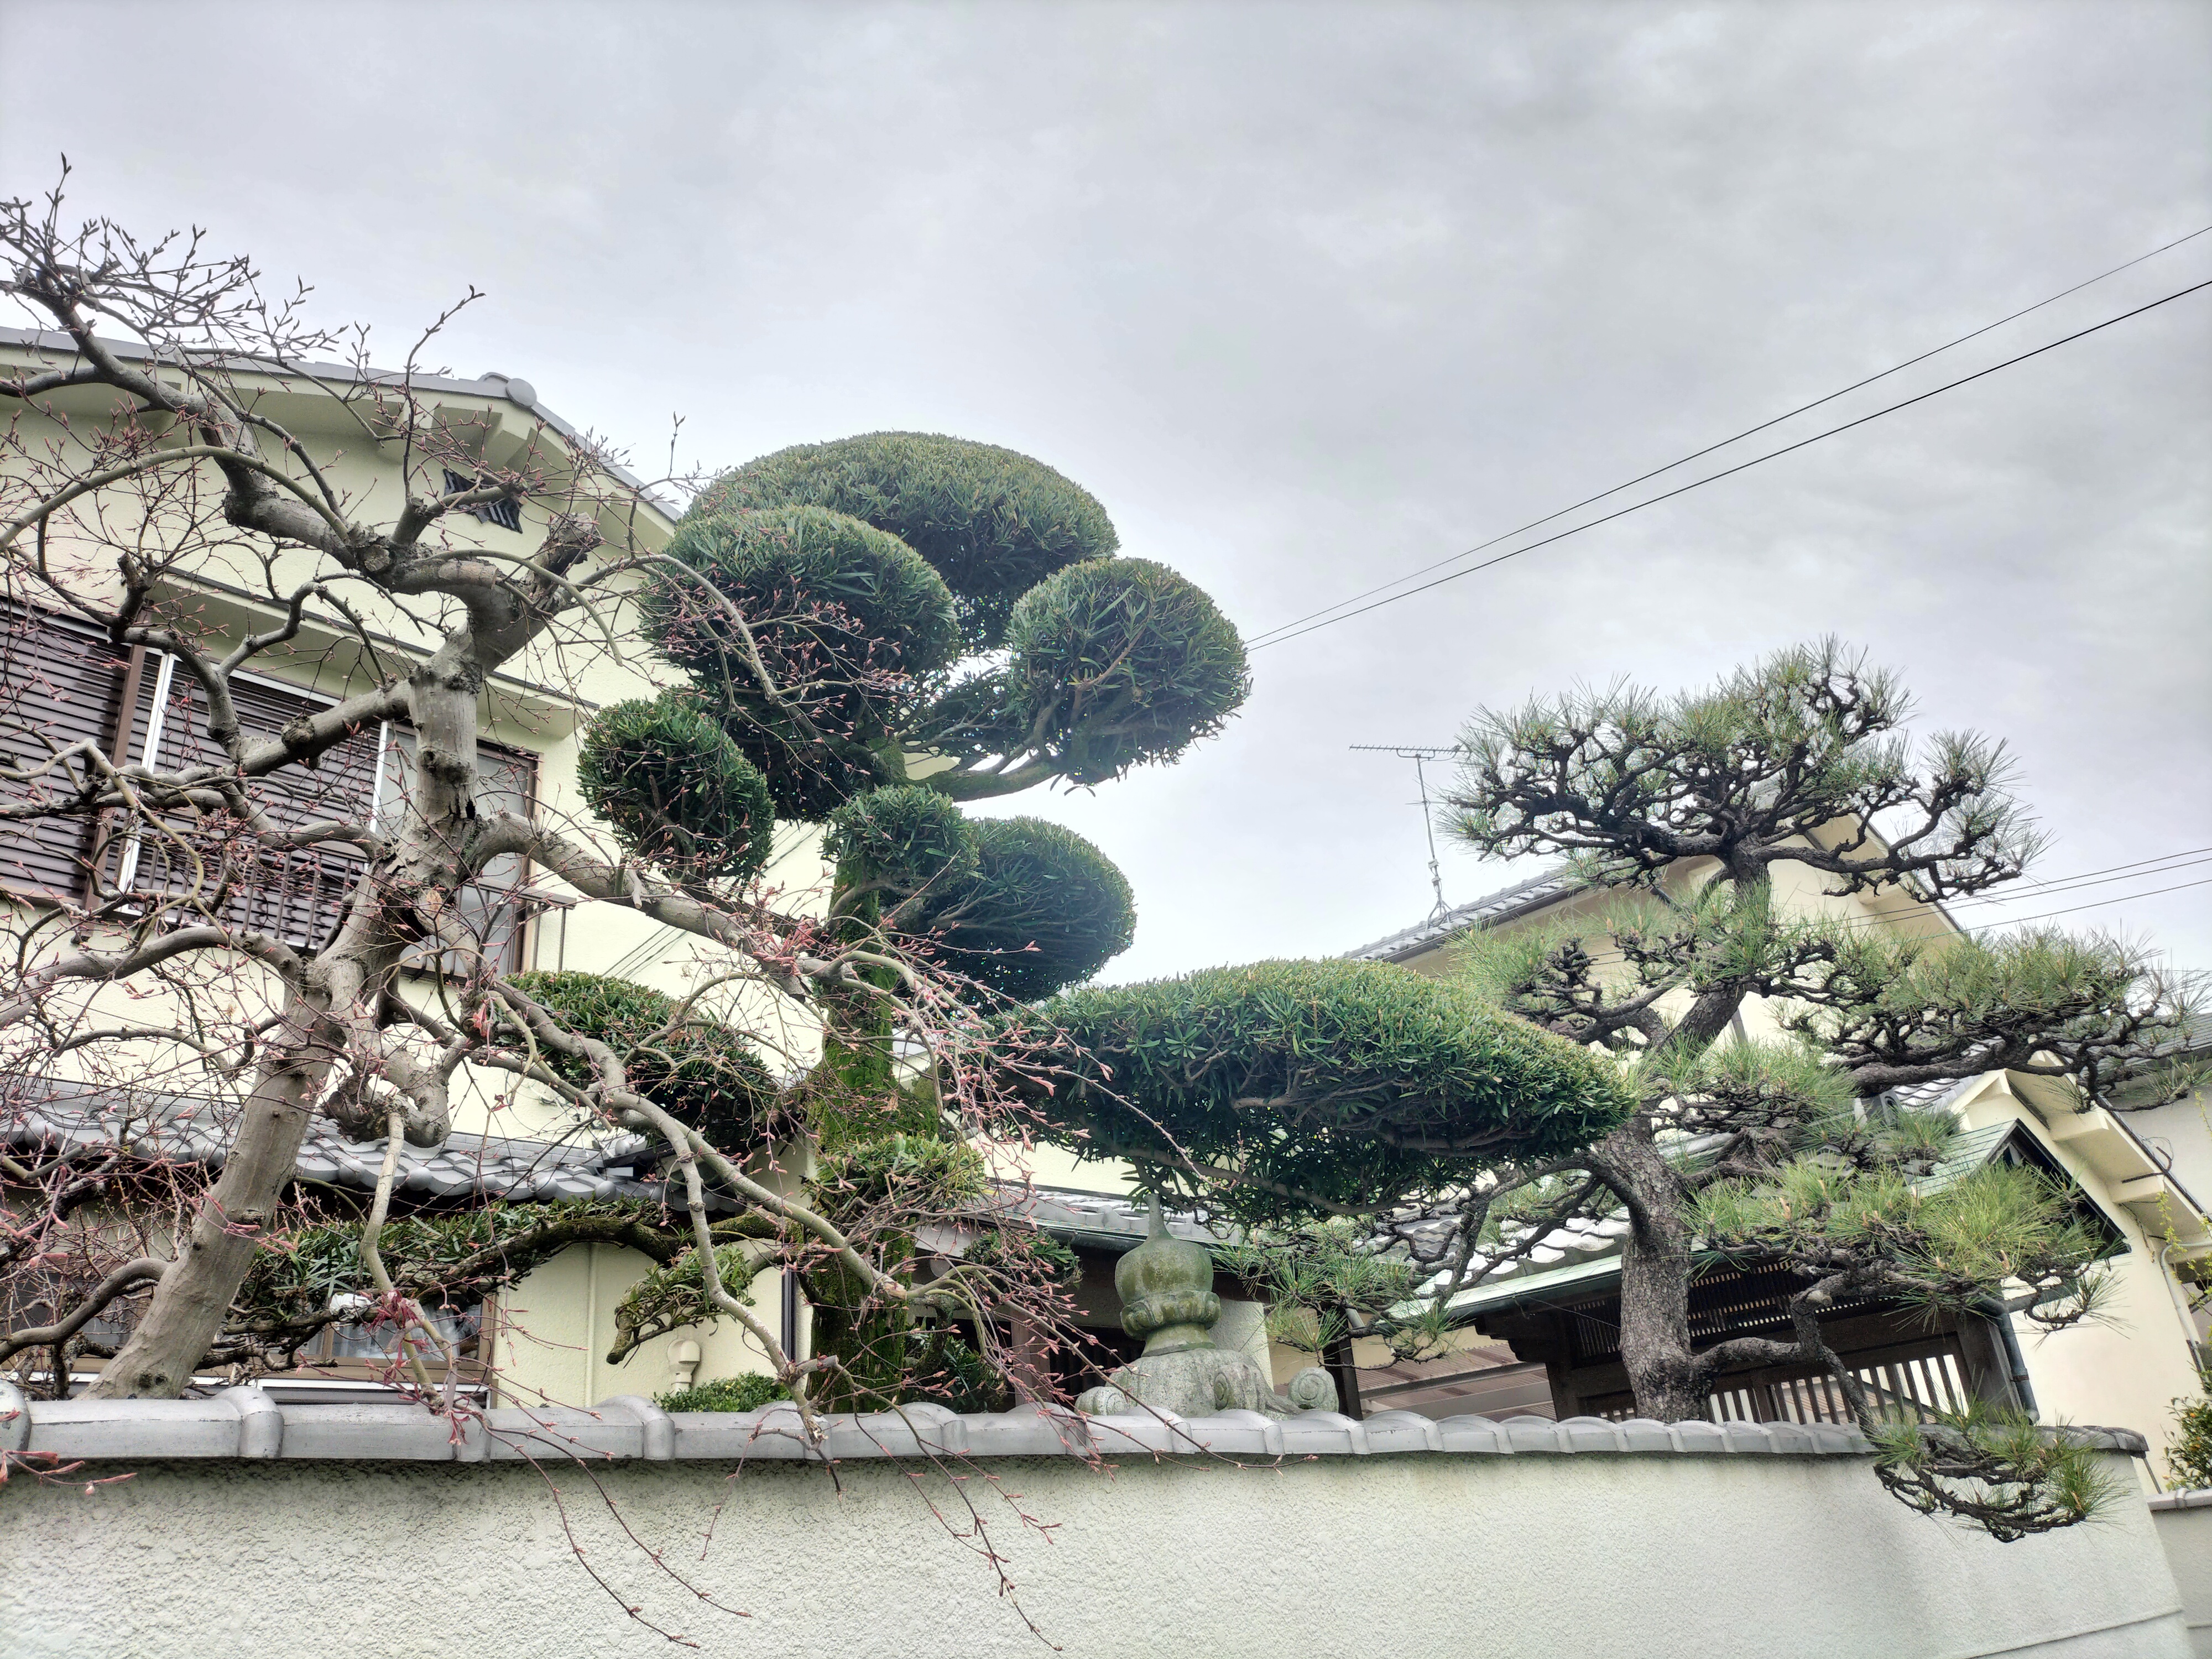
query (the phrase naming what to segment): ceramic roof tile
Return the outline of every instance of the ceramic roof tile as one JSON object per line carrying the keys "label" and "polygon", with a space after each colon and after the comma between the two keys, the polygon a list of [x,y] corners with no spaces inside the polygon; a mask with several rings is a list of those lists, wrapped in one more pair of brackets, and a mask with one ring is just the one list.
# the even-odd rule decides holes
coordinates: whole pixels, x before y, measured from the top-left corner
{"label": "ceramic roof tile", "polygon": [[[449,1198],[472,1192],[503,1198],[660,1196],[660,1183],[632,1176],[641,1142],[629,1135],[603,1146],[456,1133],[440,1148],[401,1147],[398,1184],[403,1192]],[[69,1083],[41,1081],[34,1096],[20,1089],[0,1097],[0,1145],[85,1147],[125,1144],[143,1157],[221,1164],[227,1146],[226,1127],[234,1109],[210,1100],[186,1096],[118,1093]],[[385,1149],[382,1143],[351,1141],[330,1119],[316,1118],[298,1154],[297,1172],[305,1180],[372,1190],[380,1176]],[[620,1177],[606,1172],[610,1164],[623,1169]]]}
{"label": "ceramic roof tile", "polygon": [[1400,962],[1426,952],[1457,934],[1540,908],[1573,893],[1578,885],[1560,866],[1431,918],[1346,954],[1352,959]]}

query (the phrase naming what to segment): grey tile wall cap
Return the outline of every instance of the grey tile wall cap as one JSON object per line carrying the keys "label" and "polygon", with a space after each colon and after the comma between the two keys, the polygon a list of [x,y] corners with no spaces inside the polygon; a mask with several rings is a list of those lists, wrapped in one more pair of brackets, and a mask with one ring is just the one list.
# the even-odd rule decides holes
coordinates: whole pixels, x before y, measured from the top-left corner
{"label": "grey tile wall cap", "polygon": [[[1248,1411],[1182,1419],[1170,1414],[1091,1417],[1046,1407],[964,1416],[931,1404],[877,1413],[829,1415],[823,1446],[809,1447],[788,1403],[748,1413],[668,1413],[638,1395],[613,1398],[594,1407],[501,1408],[458,1424],[410,1404],[284,1405],[253,1385],[229,1388],[210,1398],[178,1401],[28,1401],[12,1385],[0,1384],[0,1448],[76,1462],[218,1458],[451,1462],[901,1460],[934,1457],[1130,1455],[1252,1457],[1429,1454],[1512,1455],[1865,1455],[1871,1449],[1855,1428],[1833,1425],[1614,1422],[1595,1418],[1431,1418],[1389,1411],[1361,1421],[1322,1411],[1277,1420]],[[2147,1443],[2131,1431],[2087,1427],[2067,1431],[2096,1449],[2142,1455]]]}

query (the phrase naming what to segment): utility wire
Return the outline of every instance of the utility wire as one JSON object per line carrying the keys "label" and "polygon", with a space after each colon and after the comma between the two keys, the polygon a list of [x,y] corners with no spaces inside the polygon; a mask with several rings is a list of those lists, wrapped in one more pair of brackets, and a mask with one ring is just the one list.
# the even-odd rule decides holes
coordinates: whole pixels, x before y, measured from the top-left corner
{"label": "utility wire", "polygon": [[2208,233],[2210,226],[2187,234],[1976,330],[1679,459],[1465,550],[1257,635],[1248,644],[1255,647],[1310,622],[1425,574],[1474,556],[1489,547],[1695,460],[1936,356]]}
{"label": "utility wire", "polygon": [[[1306,625],[1287,624],[1246,644],[1249,652],[1285,643],[1335,623],[1344,622],[1483,570],[1685,494],[1739,472],[1925,401],[2082,338],[2212,286],[2212,279],[2207,279],[1932,389],[1750,459],[1531,543],[1399,592],[1348,611],[1339,610],[1340,614],[1312,613],[1324,619],[1307,622]],[[1523,532],[1514,530],[1455,557],[1462,558]],[[1570,507],[1522,529],[1532,528],[1576,509]]]}
{"label": "utility wire", "polygon": [[1977,933],[2111,905],[2212,884],[2211,877],[2172,886],[2117,896],[2083,904],[2025,917],[2013,917],[1960,930],[1968,933]]}
{"label": "utility wire", "polygon": [[[2031,915],[2008,917],[1960,928],[1960,933],[1973,934],[2181,890],[2212,884],[2212,876],[2170,886],[2114,896]],[[1909,921],[1939,912],[1939,906],[1930,905],[1914,910],[1838,919],[1841,927],[1859,930],[1893,922]],[[1588,953],[1591,966],[1604,967],[1627,961],[1626,952],[1601,950]]]}
{"label": "utility wire", "polygon": [[2161,867],[2150,871],[2137,869],[2124,873],[2073,878],[2046,884],[2037,884],[2023,892],[1984,892],[1950,901],[1953,905],[2018,902],[2026,897],[2068,892],[2092,886],[2140,878],[2144,874],[2160,875],[2212,861],[2207,858],[2175,855],[2174,860],[2144,860],[2146,864],[2159,864]]}
{"label": "utility wire", "polygon": [[1431,571],[1468,557],[1503,541],[1531,530],[1795,417],[1954,348],[2212,231],[2209,225],[2190,233],[1964,335],[1772,418],[1483,543],[1256,635],[1253,643],[1262,643],[1316,619]]}

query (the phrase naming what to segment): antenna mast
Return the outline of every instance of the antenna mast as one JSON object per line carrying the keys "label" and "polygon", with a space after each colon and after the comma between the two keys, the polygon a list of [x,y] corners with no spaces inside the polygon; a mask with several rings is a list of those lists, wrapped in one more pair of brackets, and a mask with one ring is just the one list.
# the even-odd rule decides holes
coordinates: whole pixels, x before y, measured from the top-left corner
{"label": "antenna mast", "polygon": [[1350,744],[1354,751],[1388,753],[1414,763],[1429,857],[1428,866],[1435,901],[1429,919],[1432,921],[1440,920],[1449,912],[1442,884],[1439,860],[1433,830],[1432,808],[1425,781],[1425,761],[1455,752],[1452,745],[1415,745]]}

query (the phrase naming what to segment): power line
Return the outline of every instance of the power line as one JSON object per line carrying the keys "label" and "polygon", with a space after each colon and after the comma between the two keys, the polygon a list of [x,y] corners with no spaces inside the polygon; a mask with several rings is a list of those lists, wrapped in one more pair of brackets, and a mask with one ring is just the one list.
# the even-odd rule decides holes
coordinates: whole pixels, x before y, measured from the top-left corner
{"label": "power line", "polygon": [[2187,234],[1983,326],[1851,384],[1531,522],[1471,548],[1262,633],[1247,643],[1255,645],[1419,575],[1471,556],[1499,542],[1524,532],[1769,428],[1954,348],[2212,231],[2209,225]]}
{"label": "power line", "polygon": [[2212,861],[2205,858],[2176,854],[2172,860],[2143,860],[2144,864],[2157,864],[2162,866],[2149,872],[2136,868],[2127,873],[2073,878],[2046,884],[2036,884],[2027,891],[2019,893],[1988,892],[1968,896],[1951,902],[1954,905],[2016,902],[2032,894],[2045,895],[2069,891],[2092,886],[2138,878],[2146,872],[2160,875]]}
{"label": "power line", "polygon": [[2212,877],[2172,886],[2124,895],[2026,917],[2013,917],[1960,930],[1970,933],[2078,912],[2212,884]]}
{"label": "power line", "polygon": [[[2212,876],[2170,886],[2109,896],[2088,902],[2025,916],[2008,917],[1958,929],[1961,933],[1972,934],[2126,902],[2212,884]],[[1842,926],[1856,930],[1940,913],[1940,906],[1929,905],[1914,910],[1838,919]],[[1607,966],[1628,960],[1625,952],[1600,951],[1589,953],[1592,966]]]}
{"label": "power line", "polygon": [[[1248,652],[1267,648],[1395,603],[1549,545],[1713,483],[1923,402],[2074,342],[2211,286],[2209,278],[2083,329],[1932,389],[1692,482],[1475,564],[1350,611],[1334,606],[1311,615],[1323,618],[1304,625],[1286,624],[1247,644]],[[1441,563],[1450,563],[1523,532],[1513,530]],[[1522,529],[1535,527],[1576,508],[1569,507]],[[1623,485],[1604,494],[1610,495],[1630,486]],[[1592,501],[1603,499],[1603,495],[1589,498]],[[1340,614],[1328,615],[1328,611],[1338,611]]]}
{"label": "power line", "polygon": [[1466,558],[1499,543],[1733,444],[1947,351],[2212,231],[2209,225],[2187,234],[1998,319],[1854,383],[1583,500],[1450,556],[1260,634],[1250,643],[1256,646],[1310,622],[1422,574]]}

